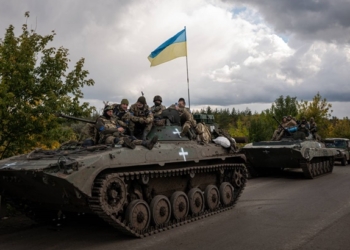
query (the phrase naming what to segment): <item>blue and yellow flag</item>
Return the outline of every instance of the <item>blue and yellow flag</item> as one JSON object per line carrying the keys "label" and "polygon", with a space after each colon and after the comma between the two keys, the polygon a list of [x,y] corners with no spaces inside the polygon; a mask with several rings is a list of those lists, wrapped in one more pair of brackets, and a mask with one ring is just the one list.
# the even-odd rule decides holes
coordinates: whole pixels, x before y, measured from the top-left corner
{"label": "blue and yellow flag", "polygon": [[178,57],[187,56],[186,32],[186,29],[184,29],[178,33],[174,36],[172,37],[162,44],[157,48],[149,55],[148,59],[151,63],[151,66],[155,66],[169,61],[174,59]]}

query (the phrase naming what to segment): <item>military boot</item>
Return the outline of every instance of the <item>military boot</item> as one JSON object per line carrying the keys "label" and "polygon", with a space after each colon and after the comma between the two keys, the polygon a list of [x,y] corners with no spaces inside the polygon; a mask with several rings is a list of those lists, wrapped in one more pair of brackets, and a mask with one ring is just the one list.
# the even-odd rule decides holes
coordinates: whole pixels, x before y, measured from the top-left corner
{"label": "military boot", "polygon": [[135,145],[129,138],[125,137],[126,138],[123,138],[124,143],[123,144],[124,147],[129,147],[127,148],[135,149]]}
{"label": "military boot", "polygon": [[158,141],[158,137],[157,135],[155,136],[150,140],[143,140],[142,145],[150,150],[152,149],[157,142]]}

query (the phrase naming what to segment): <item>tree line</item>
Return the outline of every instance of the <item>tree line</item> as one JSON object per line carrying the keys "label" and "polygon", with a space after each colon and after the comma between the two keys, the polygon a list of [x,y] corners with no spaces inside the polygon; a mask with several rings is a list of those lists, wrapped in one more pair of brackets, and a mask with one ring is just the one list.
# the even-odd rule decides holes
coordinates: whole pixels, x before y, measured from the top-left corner
{"label": "tree line", "polygon": [[249,108],[242,111],[237,110],[234,108],[230,109],[212,109],[209,105],[206,109],[196,110],[195,113],[208,114],[213,115],[216,123],[218,123],[220,127],[226,129],[233,136],[246,136],[250,142],[259,141],[270,140],[274,131],[278,126],[278,124],[274,118],[275,117],[280,123],[284,115],[285,116],[290,115],[299,121],[303,116],[309,121],[312,116],[316,120],[318,133],[322,138],[333,137],[350,138],[350,122],[348,117],[340,119],[331,115],[332,111],[332,105],[318,93],[317,93],[311,101],[298,101],[297,97],[284,96],[282,95],[275,100],[270,109],[266,109],[260,113],[256,112],[253,113]]}

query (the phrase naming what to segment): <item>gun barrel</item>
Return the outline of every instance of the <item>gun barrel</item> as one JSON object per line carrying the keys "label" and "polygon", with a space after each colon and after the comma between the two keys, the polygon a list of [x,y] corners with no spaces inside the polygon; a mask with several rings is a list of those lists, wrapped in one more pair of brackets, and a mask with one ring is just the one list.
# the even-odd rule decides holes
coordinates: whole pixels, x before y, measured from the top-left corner
{"label": "gun barrel", "polygon": [[69,119],[83,122],[93,124],[97,123],[96,122],[89,120],[85,119],[72,116],[66,115],[60,113],[56,115],[56,116]]}

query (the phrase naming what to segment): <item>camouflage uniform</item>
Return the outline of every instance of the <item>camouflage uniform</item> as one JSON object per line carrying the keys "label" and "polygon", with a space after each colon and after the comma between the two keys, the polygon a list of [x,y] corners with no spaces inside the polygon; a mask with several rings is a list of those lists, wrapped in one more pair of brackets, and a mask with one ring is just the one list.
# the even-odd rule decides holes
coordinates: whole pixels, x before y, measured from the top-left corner
{"label": "camouflage uniform", "polygon": [[310,131],[310,127],[309,124],[304,117],[303,117],[298,127],[298,131],[302,132],[304,133],[306,137],[309,136]]}
{"label": "camouflage uniform", "polygon": [[150,131],[152,127],[153,123],[153,115],[148,106],[146,103],[145,99],[142,95],[143,98],[139,98],[137,102],[142,101],[143,106],[141,109],[137,107],[137,103],[131,105],[130,110],[130,121],[129,128],[131,137],[132,136],[136,136],[137,138],[141,138],[144,140],[146,140],[147,135]]}
{"label": "camouflage uniform", "polygon": [[313,117],[311,117],[310,120],[310,131],[312,134],[314,139],[319,140],[321,140],[321,138],[317,133],[317,126],[316,122],[315,122]]}
{"label": "camouflage uniform", "polygon": [[81,133],[83,138],[83,145],[88,146],[92,146],[98,143],[99,139],[99,134],[97,131],[95,124],[87,123],[82,129]]}
{"label": "camouflage uniform", "polygon": [[128,129],[130,120],[130,112],[126,110],[126,111],[122,109],[120,104],[113,104],[115,105],[111,105],[114,107],[113,112],[116,117],[117,117],[119,125],[123,127],[126,131]]}
{"label": "camouflage uniform", "polygon": [[203,123],[198,123],[195,129],[196,130],[197,138],[197,142],[201,144],[208,144],[212,139],[212,137],[211,132],[210,132],[208,127]]}
{"label": "camouflage uniform", "polygon": [[162,102],[162,97],[158,95],[156,95],[153,100],[153,101],[155,105],[153,105],[150,109],[150,110],[155,118],[160,116],[163,110],[167,109],[166,108],[165,106],[161,104]]}
{"label": "camouflage uniform", "polygon": [[[193,117],[193,115],[186,109],[188,108],[183,108],[177,107],[177,109],[179,113],[181,121],[182,131],[180,135],[183,136],[187,135],[191,128],[195,129],[197,125],[196,121]],[[175,109],[176,109],[176,105],[172,105],[168,108]]]}
{"label": "camouflage uniform", "polygon": [[166,107],[165,106],[161,104],[162,105],[157,106],[155,105],[150,108],[150,110],[152,113],[154,117],[159,117],[161,115],[162,111],[166,109]]}
{"label": "camouflage uniform", "polygon": [[104,111],[104,114],[98,118],[95,126],[99,134],[99,139],[98,143],[101,144],[118,144],[123,145],[124,141],[121,136],[121,134],[118,130],[119,125],[118,124],[117,118],[115,116],[111,117],[109,117]]}

